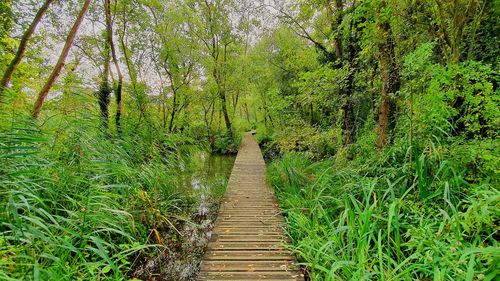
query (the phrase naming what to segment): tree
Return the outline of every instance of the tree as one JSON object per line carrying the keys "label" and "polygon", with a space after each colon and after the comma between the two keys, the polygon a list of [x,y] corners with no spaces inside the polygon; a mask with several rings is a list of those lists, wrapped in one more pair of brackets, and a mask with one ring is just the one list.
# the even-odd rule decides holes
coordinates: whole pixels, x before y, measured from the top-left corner
{"label": "tree", "polygon": [[377,25],[378,37],[380,41],[378,48],[378,57],[382,86],[380,100],[378,126],[378,134],[377,145],[380,149],[393,140],[396,117],[396,94],[399,90],[400,86],[400,80],[397,63],[396,64],[395,43],[394,36],[392,32],[390,21],[390,9],[385,0],[382,0],[379,5],[376,17]]}
{"label": "tree", "polygon": [[227,107],[226,94],[226,79],[227,77],[226,64],[228,60],[230,46],[235,42],[231,30],[228,13],[226,10],[230,4],[228,1],[218,0],[211,2],[207,0],[197,2],[200,11],[201,21],[198,26],[198,35],[203,43],[209,56],[208,68],[214,81],[216,86],[215,90],[220,100],[223,117],[227,132],[232,138],[233,134],[232,126]]}
{"label": "tree", "polygon": [[14,72],[21,61],[23,57],[27,47],[29,40],[35,31],[37,26],[41,20],[48,9],[50,5],[55,0],[46,0],[40,8],[28,28],[24,33],[21,39],[19,46],[15,55],[5,71],[0,82],[0,99],[2,96],[4,91],[8,86]]}
{"label": "tree", "polygon": [[319,59],[321,63],[346,74],[341,86],[341,91],[338,97],[344,101],[339,109],[342,114],[341,126],[343,134],[344,146],[355,142],[357,128],[355,112],[354,87],[354,79],[358,70],[357,57],[360,50],[359,45],[359,28],[357,23],[354,23],[353,13],[359,5],[355,2],[349,3],[342,0],[309,0],[296,4],[296,8],[288,10],[298,10],[298,15],[293,15],[281,8],[277,8],[283,19],[297,35],[311,42],[321,55]]}
{"label": "tree", "polygon": [[146,41],[142,39],[151,35],[146,29],[148,25],[146,22],[151,19],[147,15],[141,1],[121,1],[121,11],[119,19],[121,22],[121,28],[118,29],[118,33],[121,51],[130,80],[132,89],[130,93],[136,104],[139,111],[139,123],[144,119],[149,120],[146,113],[147,109],[147,96],[145,92],[146,85],[140,80],[141,76],[141,68],[143,61],[147,59],[145,55],[147,47]]}
{"label": "tree", "polygon": [[120,119],[121,121],[122,103],[122,93],[123,79],[123,75],[121,71],[117,57],[116,50],[113,39],[113,24],[111,14],[110,0],[105,0],[105,15],[106,27],[107,31],[106,31],[108,43],[115,68],[117,72],[118,77],[118,81],[115,90],[116,107],[115,124],[116,128],[119,133],[121,132],[121,126]]}
{"label": "tree", "polygon": [[91,0],[85,0],[81,10],[67,37],[65,43],[58,60],[51,74],[44,85],[42,89],[38,94],[38,96],[33,108],[33,116],[36,120],[40,115],[43,104],[52,86],[59,75],[64,64],[65,60],[68,55],[77,32],[82,22],[84,17],[90,6]]}
{"label": "tree", "polygon": [[102,125],[104,129],[108,129],[109,115],[108,107],[110,100],[111,88],[109,84],[109,74],[111,58],[112,31],[111,24],[110,6],[109,0],[104,0],[104,10],[106,26],[105,33],[104,47],[104,51],[103,58],[104,56],[103,71],[101,81],[98,92],[98,102],[101,114]]}
{"label": "tree", "polygon": [[443,50],[443,54],[447,59],[448,62],[455,63],[459,62],[464,56],[462,55],[463,41],[469,29],[467,29],[467,24],[474,22],[474,26],[469,30],[474,32],[477,28],[476,26],[479,25],[486,1],[478,0],[434,0],[432,8],[436,13],[435,26],[430,30],[435,30],[437,37],[446,46]]}
{"label": "tree", "polygon": [[168,131],[173,132],[176,119],[189,104],[190,85],[195,76],[195,72],[197,65],[197,59],[195,53],[199,43],[195,36],[189,31],[189,24],[188,13],[182,5],[172,4],[167,6],[160,3],[157,5],[147,5],[149,10],[153,17],[154,34],[151,43],[153,60],[157,68],[158,74],[162,80],[166,76],[169,92],[162,88],[162,91],[166,94],[170,95],[171,103],[170,119],[168,123]]}

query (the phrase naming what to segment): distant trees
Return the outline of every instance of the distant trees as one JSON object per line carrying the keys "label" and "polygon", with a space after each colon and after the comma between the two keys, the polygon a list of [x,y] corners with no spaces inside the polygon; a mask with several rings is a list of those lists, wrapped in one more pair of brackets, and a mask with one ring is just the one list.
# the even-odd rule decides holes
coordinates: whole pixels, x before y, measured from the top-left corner
{"label": "distant trees", "polygon": [[[400,1],[396,2],[383,0],[359,1],[329,0],[324,1],[308,0],[274,4],[274,8],[280,16],[282,23],[308,46],[299,49],[289,46],[294,41],[285,37],[278,39],[289,43],[274,46],[277,50],[268,64],[283,79],[278,86],[281,98],[289,103],[288,112],[296,112],[313,126],[324,129],[328,127],[326,120],[330,120],[332,127],[341,129],[343,146],[355,143],[360,130],[373,123],[373,132],[377,135],[372,144],[382,148],[393,143],[400,120],[409,102],[401,91],[408,92],[402,74],[405,57],[413,52],[419,44],[435,41],[440,43],[435,46],[435,61],[442,64],[452,65],[481,55],[473,50],[477,43],[485,47],[484,55],[489,63],[499,61],[490,59],[494,54],[490,31],[499,26],[491,21],[492,15],[498,13],[499,4],[486,1],[465,0],[455,1]],[[462,94],[450,101],[456,111],[465,113],[467,107]],[[304,49],[315,49],[316,56],[307,55],[310,60],[315,60],[318,65],[311,65],[306,59],[293,61],[294,56],[306,56]],[[455,117],[447,121],[458,126],[463,118]],[[285,36],[285,32],[277,32],[274,36]],[[262,109],[264,116],[267,110]]]}
{"label": "distant trees", "polygon": [[[248,106],[252,87],[246,65],[250,63],[244,56],[252,47],[250,41],[255,40],[250,33],[255,22],[251,18],[252,8],[255,3],[250,1],[241,7],[230,0],[195,0],[171,1],[113,0],[91,1],[67,1],[68,7],[59,6],[55,8],[79,7],[79,13],[67,36],[50,29],[44,29],[43,39],[48,41],[65,36],[65,42],[57,61],[46,80],[31,84],[27,87],[38,92],[32,108],[32,117],[38,118],[53,86],[61,74],[67,59],[74,53],[74,66],[68,74],[76,81],[73,86],[83,82],[77,77],[83,72],[93,74],[85,79],[85,89],[89,88],[89,82],[94,82],[95,103],[101,125],[106,130],[110,127],[109,118],[113,113],[116,130],[120,132],[124,104],[122,91],[130,93],[126,101],[135,107],[130,113],[139,117],[136,126],[145,123],[152,128],[156,125],[155,115],[159,113],[162,125],[168,133],[174,133],[190,127],[204,125],[209,138],[234,136],[234,120],[245,115],[248,123],[252,114],[256,118],[256,113]],[[53,0],[46,0],[21,42],[18,54],[13,62],[13,70],[21,60],[28,39]],[[72,102],[66,96],[80,93],[76,88],[68,90],[66,82],[52,101],[56,104],[61,99]],[[40,59],[30,71],[43,73],[48,61]],[[81,36],[76,40],[78,31],[89,10],[89,23]],[[41,45],[30,54],[30,60],[37,57],[37,53],[46,47]],[[109,108],[113,94],[116,100],[116,108]],[[266,120],[272,119],[270,109],[266,105]],[[5,74],[10,77],[13,71],[10,67]],[[53,18],[55,26],[62,20]],[[113,39],[114,35],[118,37],[117,44]],[[23,73],[28,79],[30,74]],[[92,10],[94,2],[98,4]]]}
{"label": "distant trees", "polygon": [[[301,12],[294,16],[280,9],[284,22],[288,23],[292,29],[301,37],[311,42],[315,48],[320,52],[320,63],[338,70],[343,69],[347,71],[338,93],[343,102],[340,108],[342,115],[341,123],[344,144],[349,144],[355,142],[357,126],[356,124],[355,107],[356,107],[353,95],[354,79],[357,69],[357,55],[359,51],[358,41],[356,27],[353,22],[353,16],[345,17],[350,14],[355,10],[357,3],[348,3],[343,0],[333,0],[319,1],[311,0],[296,4],[296,9]],[[319,23],[315,23],[315,16],[322,13],[326,16],[318,18]]]}
{"label": "distant trees", "polygon": [[152,24],[154,33],[151,38],[152,58],[157,72],[163,82],[161,88],[162,93],[170,95],[170,118],[168,122],[166,115],[164,125],[170,133],[173,132],[176,120],[183,111],[186,110],[191,101],[191,85],[196,76],[199,57],[198,38],[189,30],[190,21],[187,17],[189,13],[183,6],[178,4],[166,5],[161,3],[155,6],[151,5],[147,5],[153,19]]}
{"label": "distant trees", "polygon": [[[370,143],[381,149],[392,144],[397,135],[405,134],[406,115],[414,117],[417,91],[436,91],[438,96],[447,87],[407,81],[419,75],[410,72],[406,60],[422,46],[432,46],[432,52],[428,51],[425,63],[418,71],[441,69],[438,65],[457,69],[458,82],[467,77],[459,71],[476,67],[464,64],[473,61],[493,65],[498,64],[497,22],[493,20],[499,13],[499,3],[473,0],[441,1],[395,1],[380,0],[358,1],[332,0],[276,1],[272,7],[265,1],[258,5],[256,1],[210,0],[155,1],[135,0],[101,0],[91,11],[89,26],[76,42],[75,62],[80,62],[70,74],[78,77],[83,70],[90,74],[82,88],[88,89],[92,86],[97,94],[93,104],[104,128],[108,128],[110,115],[114,115],[116,131],[120,132],[124,105],[130,106],[127,117],[136,118],[134,126],[148,125],[150,134],[159,129],[170,135],[186,130],[206,135],[209,139],[232,137],[237,129],[255,127],[262,122],[267,129],[281,126],[293,119],[298,127],[307,125],[316,130],[333,130],[330,140],[346,148],[358,142],[358,135],[371,132]],[[445,120],[454,127],[453,134],[460,134],[468,120],[461,117],[475,107],[477,120],[481,120],[481,136],[489,134],[490,119],[482,108],[486,106],[480,90],[464,95],[465,84],[443,99],[451,108]],[[70,7],[82,8],[55,66],[39,93],[33,109],[33,116],[38,117],[48,93],[62,69],[80,24],[92,1],[68,1]],[[26,53],[39,61],[30,75],[46,72],[47,61],[38,57],[35,50]],[[45,1],[25,36],[31,33],[51,1]],[[43,39],[59,38],[61,34],[51,31]],[[13,61],[19,61],[27,41],[23,39],[19,48],[21,54]],[[273,24],[261,20],[266,11]],[[63,95],[82,91],[63,89]],[[114,92],[116,108],[109,106]],[[40,84],[37,80],[31,88],[38,91]],[[476,46],[484,47],[485,52],[478,52]],[[466,101],[474,97],[481,101]]]}
{"label": "distant trees", "polygon": [[[109,118],[109,110],[110,96],[113,89],[114,88],[116,103],[115,125],[118,132],[121,130],[120,119],[121,119],[122,101],[123,75],[120,68],[113,39],[113,26],[110,0],[103,0],[103,10],[105,25],[103,46],[104,44],[103,53],[103,69],[101,77],[101,81],[97,92],[97,96],[102,122],[102,126],[106,129],[108,128]],[[117,74],[117,84],[113,87],[109,84],[111,60],[113,61]]]}

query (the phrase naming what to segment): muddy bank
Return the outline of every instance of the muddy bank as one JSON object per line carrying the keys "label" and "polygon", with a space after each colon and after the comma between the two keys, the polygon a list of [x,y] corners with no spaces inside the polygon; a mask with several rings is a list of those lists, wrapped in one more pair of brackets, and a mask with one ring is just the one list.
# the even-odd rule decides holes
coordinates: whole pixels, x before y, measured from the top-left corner
{"label": "muddy bank", "polygon": [[196,280],[201,260],[211,236],[211,231],[215,222],[220,204],[220,200],[224,194],[234,161],[236,156],[212,155],[204,152],[200,152],[193,156],[196,163],[195,168],[185,172],[181,176],[178,183],[182,190],[190,194],[190,201],[177,214],[168,219],[170,223],[150,232],[149,240],[162,245],[161,247],[154,248],[140,254],[134,259],[134,270],[130,276],[142,280],[164,280],[181,281]]}

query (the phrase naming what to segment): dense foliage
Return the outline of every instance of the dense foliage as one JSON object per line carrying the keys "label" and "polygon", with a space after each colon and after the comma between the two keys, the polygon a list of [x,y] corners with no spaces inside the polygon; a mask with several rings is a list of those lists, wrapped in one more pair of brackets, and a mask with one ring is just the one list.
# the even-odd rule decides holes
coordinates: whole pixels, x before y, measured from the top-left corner
{"label": "dense foliage", "polygon": [[[265,77],[277,82],[269,92],[273,97],[268,104],[274,125],[261,126],[258,137],[269,155],[282,154],[270,166],[268,178],[277,191],[286,216],[294,250],[309,269],[312,280],[495,280],[498,276],[499,248],[498,241],[499,189],[499,111],[498,33],[492,30],[499,27],[491,17],[499,12],[498,1],[304,1],[293,5],[295,13],[283,12],[289,25],[280,29],[267,41],[261,41],[257,47],[279,51],[267,53],[267,60],[274,73]],[[480,44],[483,51],[477,51]]]}
{"label": "dense foliage", "polygon": [[[186,176],[203,166],[199,153],[234,154],[238,149],[241,132],[255,129],[267,159],[271,161],[267,175],[279,198],[296,254],[312,280],[495,280],[499,272],[499,201],[500,53],[499,27],[500,1],[496,0],[360,0],[244,1],[226,0],[36,0],[0,1],[0,250],[0,280],[115,280],[158,276],[170,280],[192,280],[200,263],[195,258],[186,264],[172,262],[190,255],[199,257],[225,184],[223,175],[209,190],[186,188]],[[195,240],[182,231],[195,232]]]}

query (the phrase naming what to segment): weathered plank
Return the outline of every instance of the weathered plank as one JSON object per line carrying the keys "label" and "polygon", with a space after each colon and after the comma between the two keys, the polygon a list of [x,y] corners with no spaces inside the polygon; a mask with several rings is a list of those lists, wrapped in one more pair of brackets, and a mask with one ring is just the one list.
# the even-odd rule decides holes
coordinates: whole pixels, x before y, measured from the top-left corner
{"label": "weathered plank", "polygon": [[272,190],[266,187],[265,180],[265,164],[259,147],[251,134],[245,134],[228,183],[228,189],[222,202],[222,206],[206,253],[202,262],[199,280],[281,280],[285,281],[305,279],[298,269],[295,258],[292,253],[283,246],[289,241],[283,231],[283,219],[280,214],[276,198]]}

